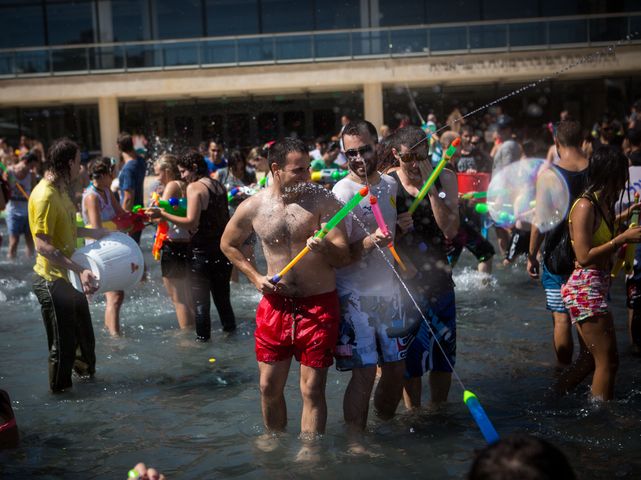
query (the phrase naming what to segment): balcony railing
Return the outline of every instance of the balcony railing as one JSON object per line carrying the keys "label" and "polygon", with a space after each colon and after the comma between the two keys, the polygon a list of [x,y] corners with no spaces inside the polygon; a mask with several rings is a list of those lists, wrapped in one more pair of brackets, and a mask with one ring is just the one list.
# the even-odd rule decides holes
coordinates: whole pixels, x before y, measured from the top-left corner
{"label": "balcony railing", "polygon": [[615,14],[516,19],[508,20],[434,24],[399,27],[320,31],[291,33],[173,40],[107,43],[9,49],[0,49],[0,78],[111,73],[256,65],[332,61],[375,58],[426,56],[567,48],[608,44],[632,36],[631,43],[641,43],[641,11]]}

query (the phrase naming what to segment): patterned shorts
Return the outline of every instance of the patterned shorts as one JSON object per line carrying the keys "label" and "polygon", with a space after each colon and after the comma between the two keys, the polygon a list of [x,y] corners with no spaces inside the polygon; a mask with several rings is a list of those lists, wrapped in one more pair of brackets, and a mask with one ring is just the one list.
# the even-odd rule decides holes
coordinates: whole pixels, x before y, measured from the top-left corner
{"label": "patterned shorts", "polygon": [[565,285],[561,288],[561,292],[564,304],[570,315],[572,323],[580,322],[588,318],[608,313],[607,297],[611,282],[611,278],[609,272],[593,269],[575,269]]}

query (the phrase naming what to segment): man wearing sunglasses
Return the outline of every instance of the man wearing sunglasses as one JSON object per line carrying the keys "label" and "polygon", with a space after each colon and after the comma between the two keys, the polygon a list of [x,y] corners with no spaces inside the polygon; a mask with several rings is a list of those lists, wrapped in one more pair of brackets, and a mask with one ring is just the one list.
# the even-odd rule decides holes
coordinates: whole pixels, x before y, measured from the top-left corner
{"label": "man wearing sunglasses", "polygon": [[[406,345],[403,338],[389,338],[385,331],[390,327],[401,327],[403,322],[401,310],[399,286],[391,267],[393,260],[386,246],[392,241],[396,223],[396,210],[393,204],[397,191],[397,184],[391,177],[377,173],[377,156],[376,152],[377,132],[374,126],[366,121],[355,121],[346,125],[341,133],[342,145],[350,174],[335,185],[333,192],[340,201],[347,202],[364,186],[369,186],[370,195],[376,196],[385,221],[391,233],[384,235],[378,227],[368,198],[363,200],[344,221],[353,261],[352,265],[336,270],[337,284],[341,305],[341,321],[340,334],[336,352],[338,370],[353,372],[345,393],[344,406],[344,416],[351,438],[351,450],[355,453],[364,451],[357,438],[366,427],[369,401],[375,380],[377,364],[381,366],[382,373],[374,397],[374,403],[377,414],[384,419],[391,418],[401,397]],[[375,251],[377,246],[384,250]]]}
{"label": "man wearing sunglasses", "polygon": [[[274,183],[241,203],[227,225],[221,241],[221,250],[237,268],[244,273],[263,295],[256,312],[255,350],[259,367],[262,410],[265,427],[270,433],[284,431],[287,421],[284,391],[293,355],[300,361],[300,380],[303,409],[301,424],[302,433],[306,436],[324,433],[327,415],[327,407],[324,393],[328,367],[332,365],[340,316],[334,268],[349,263],[349,251],[342,224],[331,230],[324,239],[313,238],[314,233],[340,209],[340,204],[323,188],[310,182],[310,160],[305,144],[298,139],[286,138],[270,147],[268,159]],[[260,274],[242,251],[242,245],[253,232],[260,237],[267,265],[267,275]],[[311,252],[304,257],[276,284],[271,278],[287,265],[307,244]]]}

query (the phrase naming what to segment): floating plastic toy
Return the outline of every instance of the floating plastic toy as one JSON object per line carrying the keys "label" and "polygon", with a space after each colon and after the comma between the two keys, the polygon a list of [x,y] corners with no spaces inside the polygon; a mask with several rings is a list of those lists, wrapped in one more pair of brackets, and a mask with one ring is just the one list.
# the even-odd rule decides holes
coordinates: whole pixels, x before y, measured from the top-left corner
{"label": "floating plastic toy", "polygon": [[[341,208],[329,221],[322,229],[315,234],[314,238],[324,238],[346,215],[352,211],[369,192],[368,187],[364,187],[359,190],[354,197]],[[306,245],[280,272],[272,277],[271,282],[275,284],[279,282],[286,273],[290,270],[311,250]]]}

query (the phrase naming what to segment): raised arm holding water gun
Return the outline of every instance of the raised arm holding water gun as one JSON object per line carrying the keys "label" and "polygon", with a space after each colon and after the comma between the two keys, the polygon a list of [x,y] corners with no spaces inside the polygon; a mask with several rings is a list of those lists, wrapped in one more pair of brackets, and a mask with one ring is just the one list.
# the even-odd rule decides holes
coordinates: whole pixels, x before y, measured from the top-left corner
{"label": "raised arm holding water gun", "polygon": [[160,199],[158,207],[150,208],[145,211],[153,219],[162,219],[192,233],[190,245],[189,266],[191,273],[191,293],[195,307],[196,341],[208,341],[211,336],[210,295],[212,295],[225,333],[236,329],[235,317],[230,300],[230,287],[231,265],[221,252],[220,241],[223,231],[229,219],[227,193],[223,185],[209,177],[208,168],[202,155],[195,151],[188,151],[177,159],[177,167],[182,179],[188,183],[186,190],[187,200],[185,216],[180,216],[182,207],[179,200],[167,200],[167,205]]}
{"label": "raised arm holding water gun", "polygon": [[[448,169],[443,169],[430,188],[428,181],[438,170],[430,165],[425,135],[419,127],[409,126],[398,130],[393,138],[392,152],[401,166],[392,173],[399,185],[396,203],[400,232],[396,244],[408,266],[408,286],[425,318],[429,319],[430,325],[426,325],[409,296],[403,295],[404,314],[408,324],[414,326],[415,339],[409,347],[405,361],[405,404],[408,409],[420,408],[421,403],[421,376],[430,370],[430,403],[434,405],[447,401],[451,379],[451,367],[455,362],[456,338],[456,315],[453,279],[447,257],[446,241],[455,238],[459,228],[458,195],[456,174]],[[458,138],[453,132],[445,132],[441,137],[443,147],[454,147],[446,151],[442,162],[448,162]],[[421,202],[415,203],[427,184],[427,197]],[[439,335],[436,339],[443,348],[444,352],[433,342],[433,332]],[[416,205],[414,211],[410,214],[411,206]]]}

